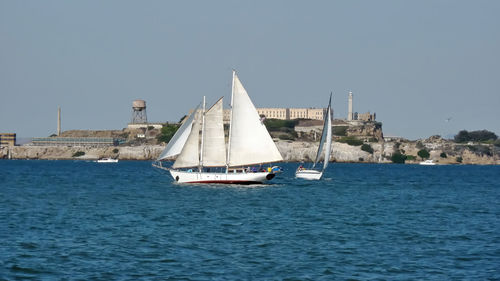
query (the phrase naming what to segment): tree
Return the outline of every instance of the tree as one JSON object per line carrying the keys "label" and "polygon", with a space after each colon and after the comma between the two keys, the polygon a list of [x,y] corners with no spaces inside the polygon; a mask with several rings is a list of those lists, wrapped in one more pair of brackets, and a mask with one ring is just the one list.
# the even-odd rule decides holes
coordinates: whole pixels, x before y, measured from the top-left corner
{"label": "tree", "polygon": [[473,131],[469,132],[469,135],[472,141],[482,142],[487,141],[494,141],[498,138],[496,134],[490,131],[485,130],[482,130],[478,131]]}
{"label": "tree", "polygon": [[444,152],[443,151],[440,155],[441,158],[447,158],[447,154]]}
{"label": "tree", "polygon": [[392,155],[391,159],[393,163],[402,164],[404,164],[406,159],[406,155],[399,153],[401,152],[396,152]]}
{"label": "tree", "polygon": [[486,130],[480,130],[468,132],[467,130],[462,130],[454,137],[454,141],[458,143],[462,143],[471,141],[480,142],[490,141],[494,141],[498,139],[498,136],[494,133],[490,131]]}
{"label": "tree", "polygon": [[422,149],[418,151],[417,155],[423,159],[421,160],[429,158],[430,156],[429,152],[425,149]]}
{"label": "tree", "polygon": [[373,154],[374,151],[370,144],[364,144],[361,146],[361,150],[365,151],[371,154]]}
{"label": "tree", "polygon": [[85,152],[81,151],[79,151],[75,152],[72,156],[73,157],[79,157],[85,155]]}
{"label": "tree", "polygon": [[464,130],[462,130],[454,137],[454,141],[458,143],[470,141],[468,140],[470,139],[468,131]]}
{"label": "tree", "polygon": [[168,125],[164,125],[161,130],[161,133],[157,138],[158,141],[168,143],[171,139],[179,127],[178,125],[174,124],[166,124]]}

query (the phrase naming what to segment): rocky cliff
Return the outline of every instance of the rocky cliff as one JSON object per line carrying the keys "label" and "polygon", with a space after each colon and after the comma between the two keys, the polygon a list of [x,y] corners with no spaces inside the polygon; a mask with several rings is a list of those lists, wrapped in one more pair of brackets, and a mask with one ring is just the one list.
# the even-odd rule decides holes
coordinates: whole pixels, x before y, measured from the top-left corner
{"label": "rocky cliff", "polygon": [[[397,151],[408,156],[406,163],[417,163],[422,160],[417,153],[422,149],[429,151],[431,159],[438,163],[447,164],[500,164],[500,148],[491,144],[457,144],[450,141],[435,137],[424,140],[414,141],[407,141],[377,142],[365,143],[365,151],[368,145],[374,152],[363,151],[360,146],[354,146],[344,143],[334,142],[332,146],[332,152],[330,161],[343,162],[384,163],[391,163],[391,155]],[[118,158],[122,160],[155,160],[165,147],[160,145],[143,145],[137,146],[102,147],[101,148],[91,147],[38,146],[21,146],[0,148],[0,158],[25,159],[73,159],[92,160],[107,157]],[[315,157],[319,142],[296,141],[279,141],[275,142],[285,161],[312,161]],[[78,152],[85,154],[78,157],[73,156]]]}
{"label": "rocky cliff", "polygon": [[[145,145],[143,146],[131,146],[109,147],[80,147],[74,146],[70,147],[64,146],[24,146],[6,147],[0,148],[0,158],[25,159],[48,159],[52,160],[61,159],[71,159],[92,160],[107,157],[117,158],[123,160],[149,160],[156,159],[163,149],[165,147],[158,145]],[[77,157],[73,155],[79,153],[84,155]]]}

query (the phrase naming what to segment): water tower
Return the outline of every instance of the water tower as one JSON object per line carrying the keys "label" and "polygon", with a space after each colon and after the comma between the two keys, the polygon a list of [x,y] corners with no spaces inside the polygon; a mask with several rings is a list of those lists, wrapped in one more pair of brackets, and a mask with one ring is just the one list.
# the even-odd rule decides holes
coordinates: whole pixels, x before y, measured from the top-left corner
{"label": "water tower", "polygon": [[132,106],[133,110],[132,115],[132,119],[131,123],[134,124],[143,124],[147,123],[146,106],[146,102],[143,100],[134,100]]}

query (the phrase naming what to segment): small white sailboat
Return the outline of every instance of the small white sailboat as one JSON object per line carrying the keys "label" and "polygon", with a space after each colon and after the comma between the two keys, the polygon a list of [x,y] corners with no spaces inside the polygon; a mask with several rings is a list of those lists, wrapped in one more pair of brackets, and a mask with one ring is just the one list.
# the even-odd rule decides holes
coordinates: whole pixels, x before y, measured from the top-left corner
{"label": "small white sailboat", "polygon": [[[300,178],[310,180],[320,180],[324,172],[328,165],[331,151],[332,136],[332,132],[331,101],[332,93],[330,96],[328,107],[324,116],[324,123],[323,130],[318,149],[316,157],[312,166],[309,170],[300,165],[295,174],[296,178]],[[324,160],[323,167],[321,170],[315,168],[322,155]],[[323,147],[325,147],[324,153],[323,151]]]}
{"label": "small white sailboat", "polygon": [[[277,167],[269,167],[263,170],[262,165],[282,161],[282,157],[264,125],[261,121],[256,109],[234,70],[233,73],[231,113],[227,150],[225,140],[223,121],[223,99],[219,99],[211,108],[205,111],[205,100],[201,110],[197,107],[175,134],[153,166],[158,168],[169,171],[174,180],[180,183],[250,184],[262,183],[272,179],[279,170]],[[164,167],[161,161],[177,156],[172,167]]]}

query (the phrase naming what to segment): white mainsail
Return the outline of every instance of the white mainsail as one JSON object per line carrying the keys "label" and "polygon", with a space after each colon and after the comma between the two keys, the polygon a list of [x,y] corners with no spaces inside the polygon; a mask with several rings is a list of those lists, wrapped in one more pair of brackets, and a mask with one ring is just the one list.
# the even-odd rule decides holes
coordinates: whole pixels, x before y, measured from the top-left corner
{"label": "white mainsail", "polygon": [[265,126],[261,121],[256,109],[239,79],[233,70],[232,108],[229,140],[228,165],[231,167],[282,161],[283,159],[275,144],[269,134]]}
{"label": "white mainsail", "polygon": [[199,104],[192,113],[180,127],[176,132],[160,155],[157,160],[162,160],[168,158],[173,157],[181,153],[183,147],[191,131],[192,126],[196,111],[197,113],[199,106]]}
{"label": "white mainsail", "polygon": [[203,161],[202,165],[205,167],[226,166],[226,151],[223,122],[223,98],[220,98],[205,114],[205,121],[203,147]]}
{"label": "white mainsail", "polygon": [[327,117],[328,115],[327,122],[325,122],[328,123],[326,130],[327,129],[327,137],[325,149],[325,154],[323,168],[323,172],[327,167],[329,162],[331,150],[332,136],[332,127],[331,108],[330,104],[331,102],[331,95],[329,105],[327,112]]}
{"label": "white mainsail", "polygon": [[324,165],[323,169],[326,169],[328,163],[331,150],[331,141],[332,137],[331,124],[331,94],[328,107],[325,113],[323,130],[320,142],[315,160],[312,167],[313,169],[319,161],[323,153],[323,147],[326,141],[327,144],[326,147],[325,155],[324,160]]}
{"label": "white mainsail", "polygon": [[191,131],[180,153],[177,158],[172,167],[175,168],[179,168],[194,167],[200,164],[199,152],[200,132],[200,119],[201,112],[198,110],[193,112],[193,115],[195,115]]}

